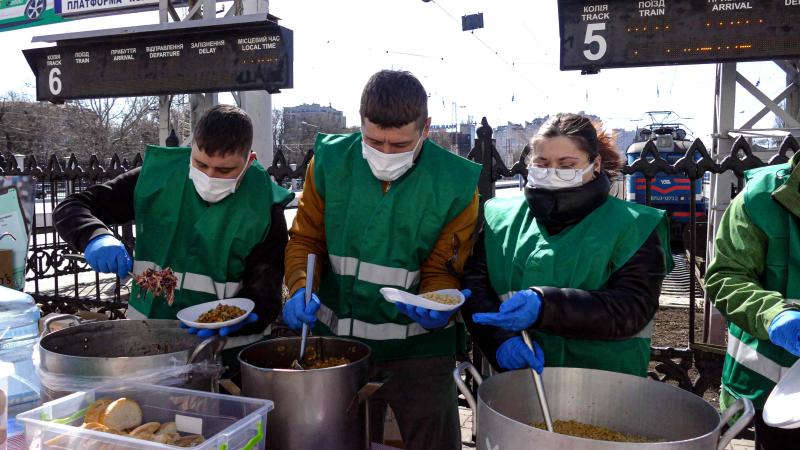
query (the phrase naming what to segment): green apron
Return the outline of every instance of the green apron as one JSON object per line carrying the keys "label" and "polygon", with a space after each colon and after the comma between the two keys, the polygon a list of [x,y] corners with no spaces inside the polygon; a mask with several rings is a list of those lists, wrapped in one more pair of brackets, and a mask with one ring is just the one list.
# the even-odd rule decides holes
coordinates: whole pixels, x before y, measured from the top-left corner
{"label": "green apron", "polygon": [[173,305],[169,306],[163,296],[153,298],[152,293],[142,292],[134,282],[128,305],[142,315],[154,319],[175,319],[178,311],[189,306],[219,299],[234,297],[240,289],[246,258],[257,244],[263,242],[270,228],[271,207],[276,203],[288,203],[293,194],[275,185],[261,165],[256,162],[247,171],[235,193],[216,203],[210,204],[201,199],[195,190],[193,182],[188,178],[191,149],[148,146],[134,193],[136,240],[134,256],[134,273],[138,275],[150,268],[158,270],[169,267],[175,272],[178,282]]}
{"label": "green apron", "polygon": [[[672,260],[669,248],[669,227],[663,211],[609,197],[605,203],[576,224],[551,237],[530,212],[525,198],[493,199],[485,204],[485,243],[490,281],[503,302],[517,291],[535,286],[597,290],[604,289],[610,276],[627,262],[641,247],[652,232],[657,229],[665,251],[665,264],[669,272],[672,268]],[[652,322],[636,336],[622,340],[588,340],[567,338],[534,331],[530,334],[541,346],[545,354],[545,364],[550,367],[574,367],[598,369],[645,376],[649,362]]]}
{"label": "green apron", "polygon": [[319,321],[314,331],[320,334],[353,337],[371,346],[374,361],[415,357],[452,355],[465,344],[465,330],[462,324],[451,323],[444,329],[430,332],[398,311],[394,305],[385,301],[379,291],[384,285],[415,293],[419,290],[421,265],[430,255],[444,227],[469,206],[474,197],[481,167],[450,152],[427,140],[414,166],[399,179],[391,183],[389,190],[384,194],[380,180],[374,177],[362,153],[361,133],[345,135],[319,135],[315,146],[314,181],[325,204],[324,219],[329,259],[323,270],[318,296],[323,304],[318,314]]}

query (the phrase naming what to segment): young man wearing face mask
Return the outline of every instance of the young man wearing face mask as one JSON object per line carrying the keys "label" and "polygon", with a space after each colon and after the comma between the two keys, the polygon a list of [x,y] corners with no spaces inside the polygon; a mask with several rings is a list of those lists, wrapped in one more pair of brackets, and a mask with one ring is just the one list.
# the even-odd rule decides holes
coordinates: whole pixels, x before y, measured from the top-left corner
{"label": "young man wearing face mask", "polygon": [[[610,179],[622,165],[619,153],[611,147],[609,136],[598,132],[587,117],[572,114],[559,114],[544,125],[534,141],[524,197],[491,200],[485,204],[484,225],[465,273],[464,286],[473,291],[472,301],[464,305],[462,312],[469,330],[497,370],[511,370],[528,367],[541,371],[544,366],[591,368],[645,376],[649,362],[651,322],[657,309],[662,281],[673,265],[669,250],[669,229],[664,211],[620,200],[610,195]],[[527,329],[534,341],[535,353],[526,346],[518,332]]]}
{"label": "young man wearing face mask", "polygon": [[[206,112],[198,121],[191,148],[148,146],[142,167],[131,170],[109,181],[68,196],[53,212],[55,228],[63,239],[75,248],[82,250],[89,265],[98,272],[115,274],[124,279],[131,272],[138,275],[149,269],[171,268],[176,274],[178,282],[173,305],[168,305],[164,297],[153,298],[152,294],[142,292],[133,282],[127,318],[175,319],[178,311],[191,305],[224,298],[245,297],[254,300],[255,309],[244,323],[218,330],[189,330],[205,337],[216,332],[229,338],[226,348],[238,347],[261,339],[268,324],[276,318],[280,310],[283,269],[283,255],[288,237],[283,211],[293,194],[274,184],[251,150],[253,131],[250,119],[243,110],[230,105],[219,105]],[[124,245],[109,230],[108,225],[124,223],[135,220],[136,241],[133,260]],[[227,359],[234,351],[225,352]]]}
{"label": "young man wearing face mask", "polygon": [[[427,114],[427,94],[417,79],[408,72],[380,71],[369,80],[361,96],[361,133],[317,136],[314,157],[307,170],[304,188],[286,252],[286,281],[293,298],[284,306],[283,317],[288,326],[297,329],[304,323],[314,324],[313,333],[354,338],[366,343],[372,348],[372,373],[391,371],[391,379],[373,396],[370,421],[373,441],[381,440],[384,414],[387,402],[395,413],[406,449],[461,449],[456,390],[452,377],[455,353],[464,347],[464,328],[455,321],[455,312],[444,313],[385,302],[378,289],[388,286],[416,293],[459,287],[458,276],[470,251],[478,213],[477,182],[481,167],[426,140],[431,120]],[[304,307],[306,256],[310,253],[318,254],[313,301]]]}

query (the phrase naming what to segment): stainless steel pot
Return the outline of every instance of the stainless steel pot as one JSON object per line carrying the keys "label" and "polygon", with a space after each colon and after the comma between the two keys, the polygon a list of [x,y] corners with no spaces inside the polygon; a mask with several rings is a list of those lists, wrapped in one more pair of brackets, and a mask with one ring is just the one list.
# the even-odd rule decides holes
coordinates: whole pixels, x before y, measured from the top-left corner
{"label": "stainless steel pot", "polygon": [[293,450],[323,449],[328,450],[350,450],[364,448],[367,444],[365,437],[368,433],[364,419],[366,413],[358,405],[379,387],[379,383],[368,383],[368,361],[371,351],[367,345],[353,340],[329,337],[308,337],[307,351],[313,349],[319,357],[347,357],[351,362],[347,365],[315,370],[289,370],[291,362],[299,355],[300,338],[282,338],[256,343],[244,349],[239,353],[242,375],[242,394],[249,397],[268,399],[275,402],[275,407],[267,422],[267,449]]}
{"label": "stainless steel pot", "polygon": [[[76,316],[57,316],[45,322],[45,329],[39,344],[39,370],[45,374],[50,374],[57,378],[81,377],[118,379],[153,369],[192,364],[206,360],[216,364],[226,339],[215,336],[204,340],[181,329],[177,320],[112,320],[80,324]],[[186,388],[215,392],[217,385],[217,377],[210,373],[197,374],[189,372],[184,383],[177,384]],[[63,396],[71,392],[53,383],[48,386],[47,377],[43,375],[42,382],[44,401]],[[53,332],[49,332],[51,322],[67,318],[75,325]]]}
{"label": "stainless steel pot", "polygon": [[[528,370],[518,370],[495,375],[484,381],[470,363],[462,363],[456,369],[453,375],[460,390],[466,397],[476,417],[477,448],[489,450],[508,449],[607,450],[645,449],[650,450],[722,450],[752,420],[754,409],[750,400],[740,400],[720,417],[715,408],[696,395],[671,385],[635,376],[606,371],[571,368],[546,368],[542,375],[553,420],[573,420],[661,441],[652,443],[622,443],[584,439],[548,432],[529,425],[543,422],[533,383]],[[461,377],[467,369],[479,383],[477,404]],[[722,435],[722,427],[740,411],[742,416]]]}

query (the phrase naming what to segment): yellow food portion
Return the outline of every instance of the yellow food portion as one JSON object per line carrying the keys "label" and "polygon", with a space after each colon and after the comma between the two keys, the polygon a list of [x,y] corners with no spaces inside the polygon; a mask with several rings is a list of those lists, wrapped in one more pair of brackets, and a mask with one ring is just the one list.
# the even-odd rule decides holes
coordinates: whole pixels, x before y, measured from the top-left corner
{"label": "yellow food portion", "polygon": [[222,304],[218,304],[216,307],[202,314],[198,317],[197,322],[202,323],[216,323],[223,322],[237,318],[245,314],[244,310],[235,306]]}
{"label": "yellow food portion", "polygon": [[455,305],[459,303],[460,299],[454,296],[444,294],[434,293],[427,293],[419,295],[428,300],[430,300],[439,303],[450,305]]}
{"label": "yellow food portion", "polygon": [[305,370],[326,368],[344,365],[351,362],[348,358],[342,357],[332,357],[322,358],[317,355],[315,347],[308,347],[302,362],[302,366]]}
{"label": "yellow food portion", "polygon": [[[553,423],[554,431],[557,433],[570,436],[596,440],[616,442],[635,443],[643,443],[656,442],[655,440],[636,435],[622,433],[607,428],[586,424],[572,420],[568,421],[557,420]],[[545,430],[547,426],[543,423],[534,423],[530,425],[539,429]]]}
{"label": "yellow food portion", "polygon": [[309,369],[319,369],[339,366],[348,364],[351,361],[347,358],[341,357],[331,357],[329,358],[312,360],[311,363],[304,361],[303,367],[308,370]]}

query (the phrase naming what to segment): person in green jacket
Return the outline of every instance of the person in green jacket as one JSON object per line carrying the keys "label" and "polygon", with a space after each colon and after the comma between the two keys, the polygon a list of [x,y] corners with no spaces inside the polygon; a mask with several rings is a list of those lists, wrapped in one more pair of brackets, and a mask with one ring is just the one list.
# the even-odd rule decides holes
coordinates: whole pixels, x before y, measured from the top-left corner
{"label": "person in green jacket", "polygon": [[[254,312],[242,323],[217,330],[188,330],[203,337],[218,333],[228,338],[224,362],[232,366],[236,365],[236,348],[262,339],[268,326],[277,316],[281,308],[283,267],[283,254],[288,238],[283,211],[292,194],[274,183],[251,151],[253,128],[247,113],[232,105],[218,105],[206,112],[199,120],[195,128],[191,147],[147,147],[142,167],[131,170],[109,181],[68,196],[53,212],[55,228],[63,239],[76,249],[83,251],[88,264],[98,272],[113,273],[124,279],[131,273],[138,275],[149,269],[172,268],[178,280],[173,303],[168,302],[164,295],[156,297],[133,283],[126,316],[132,319],[176,319],[177,311],[192,305],[225,298],[246,297],[255,302]],[[127,248],[111,231],[113,225],[136,221],[136,240],[132,259]]]}
{"label": "person in green jacket", "polygon": [[[671,269],[668,225],[664,211],[610,197],[611,179],[622,165],[620,155],[611,144],[609,136],[599,132],[587,117],[575,114],[559,114],[543,125],[533,142],[525,196],[492,199],[485,204],[483,227],[465,273],[464,287],[472,290],[472,299],[461,309],[468,328],[491,363],[500,371],[531,367],[541,371],[543,367],[575,367],[605,370],[645,376],[649,362],[652,321],[658,306],[662,280]],[[519,333],[527,329],[536,344],[535,352],[528,348]]]}
{"label": "person in green jacket", "polygon": [[766,399],[776,384],[800,355],[800,247],[800,153],[796,153],[789,163],[751,170],[746,173],[746,187],[733,200],[723,215],[715,241],[714,258],[707,271],[706,289],[715,306],[728,320],[728,345],[723,370],[720,402],[723,410],[732,405],[735,400],[742,397],[750,399],[756,408],[756,447],[761,450],[799,448],[800,429],[788,430],[770,427],[763,422],[762,413]]}

